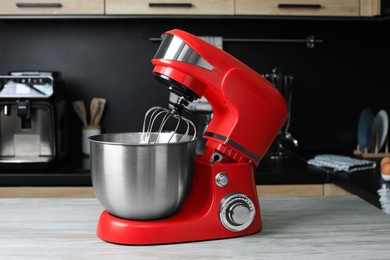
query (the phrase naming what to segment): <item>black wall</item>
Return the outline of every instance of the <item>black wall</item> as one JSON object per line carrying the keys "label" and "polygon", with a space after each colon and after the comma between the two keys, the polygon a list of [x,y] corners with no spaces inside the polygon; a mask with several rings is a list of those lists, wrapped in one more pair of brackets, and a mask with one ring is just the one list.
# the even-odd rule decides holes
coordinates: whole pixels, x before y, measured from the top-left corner
{"label": "black wall", "polygon": [[[270,73],[273,68],[277,67],[285,74],[294,75],[292,118],[290,131],[299,141],[302,150],[337,149],[351,151],[355,148],[357,127],[359,116],[364,107],[369,106],[376,112],[385,108],[390,114],[390,53],[389,42],[385,39],[389,32],[389,21],[376,19],[359,20],[261,19],[159,19],[54,19],[0,20],[0,75],[15,70],[33,70],[60,71],[66,84],[68,102],[81,98],[87,103],[94,96],[107,98],[108,104],[102,122],[103,132],[140,131],[144,114],[149,107],[156,105],[166,106],[169,92],[152,77],[150,61],[160,43],[150,41],[149,37],[159,37],[164,31],[175,28],[186,30],[196,35],[222,36],[226,38],[295,38],[304,39],[310,34],[325,42],[310,49],[304,44],[278,43],[255,43],[227,42],[223,44],[225,50],[245,63],[261,74]],[[69,105],[71,145],[72,150],[80,150],[80,133],[81,123]]]}

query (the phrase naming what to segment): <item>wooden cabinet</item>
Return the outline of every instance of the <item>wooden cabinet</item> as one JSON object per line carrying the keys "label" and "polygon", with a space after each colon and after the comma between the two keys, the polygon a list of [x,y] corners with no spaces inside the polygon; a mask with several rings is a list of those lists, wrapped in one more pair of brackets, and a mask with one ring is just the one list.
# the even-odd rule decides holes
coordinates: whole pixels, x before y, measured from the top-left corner
{"label": "wooden cabinet", "polygon": [[[95,194],[92,187],[0,187],[0,198],[94,198]],[[351,194],[334,184],[330,183],[325,184],[292,185],[260,185],[256,186],[259,196],[263,197],[286,196],[284,197],[293,196],[332,196],[349,195]]]}
{"label": "wooden cabinet", "polygon": [[158,0],[106,0],[106,15],[127,15],[125,14],[134,15],[234,15],[234,0]]}
{"label": "wooden cabinet", "polygon": [[279,185],[256,185],[258,195],[262,197],[269,197],[282,196],[286,197],[293,196],[291,197],[302,196],[337,196],[350,195],[352,194],[337,185],[330,183],[323,184],[313,184]]}
{"label": "wooden cabinet", "polygon": [[106,16],[113,15],[159,15],[163,16],[176,15],[239,15],[265,16],[269,15],[276,16],[306,16],[355,17],[364,16],[366,17],[380,15],[380,4],[381,0],[268,0],[163,0],[54,0],[0,0],[0,15],[91,15]]}
{"label": "wooden cabinet", "polygon": [[235,15],[269,15],[292,16],[336,16],[347,17],[372,16],[380,14],[380,0],[342,0],[344,1],[336,0],[260,0],[235,0]]}
{"label": "wooden cabinet", "polygon": [[0,0],[0,15],[104,15],[104,0],[82,0],[84,1],[76,0]]}
{"label": "wooden cabinet", "polygon": [[373,16],[380,15],[381,11],[381,1],[379,0],[360,0],[360,16]]}
{"label": "wooden cabinet", "polygon": [[95,194],[92,187],[0,187],[0,198],[94,198]]}

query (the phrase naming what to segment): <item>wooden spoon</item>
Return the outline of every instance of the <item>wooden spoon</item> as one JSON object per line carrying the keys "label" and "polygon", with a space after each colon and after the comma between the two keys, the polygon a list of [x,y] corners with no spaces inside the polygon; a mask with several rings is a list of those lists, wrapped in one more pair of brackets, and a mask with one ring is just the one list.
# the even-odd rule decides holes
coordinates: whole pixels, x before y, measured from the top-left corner
{"label": "wooden spoon", "polygon": [[91,100],[90,107],[90,125],[95,125],[94,123],[96,115],[98,111],[99,107],[99,100],[98,98],[94,98]]}
{"label": "wooden spoon", "polygon": [[83,101],[82,100],[78,100],[73,102],[73,107],[77,115],[78,115],[82,122],[84,126],[87,126],[87,115],[85,105]]}
{"label": "wooden spoon", "polygon": [[96,125],[96,126],[100,124],[100,120],[101,120],[103,114],[106,101],[107,100],[103,98],[99,98],[98,101],[98,108],[93,121],[92,124],[92,125]]}

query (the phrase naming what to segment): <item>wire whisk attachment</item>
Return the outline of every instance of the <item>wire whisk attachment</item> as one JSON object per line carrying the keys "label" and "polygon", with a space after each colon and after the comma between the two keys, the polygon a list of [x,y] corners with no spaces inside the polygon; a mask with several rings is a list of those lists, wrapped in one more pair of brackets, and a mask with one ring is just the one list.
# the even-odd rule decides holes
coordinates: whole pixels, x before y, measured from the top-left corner
{"label": "wire whisk attachment", "polygon": [[[151,108],[145,113],[140,143],[143,144],[166,143],[188,141],[187,138],[189,135],[191,128],[192,128],[193,135],[191,141],[196,139],[197,134],[195,125],[192,121],[168,109],[156,106]],[[160,140],[160,133],[165,132],[164,129],[168,121],[173,121],[176,120],[173,131],[171,131],[168,139]],[[173,138],[174,136],[178,136],[178,131],[181,124],[184,124],[185,130],[180,139],[178,140]]]}

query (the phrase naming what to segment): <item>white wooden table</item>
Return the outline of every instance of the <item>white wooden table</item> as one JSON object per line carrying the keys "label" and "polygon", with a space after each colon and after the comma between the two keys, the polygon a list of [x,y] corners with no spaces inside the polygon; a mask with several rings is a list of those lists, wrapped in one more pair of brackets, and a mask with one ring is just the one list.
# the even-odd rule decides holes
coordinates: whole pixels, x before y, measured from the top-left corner
{"label": "white wooden table", "polygon": [[276,259],[390,259],[390,216],[355,196],[330,197],[260,198],[262,211],[263,229],[260,233],[244,237],[212,241],[152,246],[127,246],[111,244],[100,240],[95,234],[95,228],[102,208],[96,199],[0,199],[0,259],[129,259]]}

